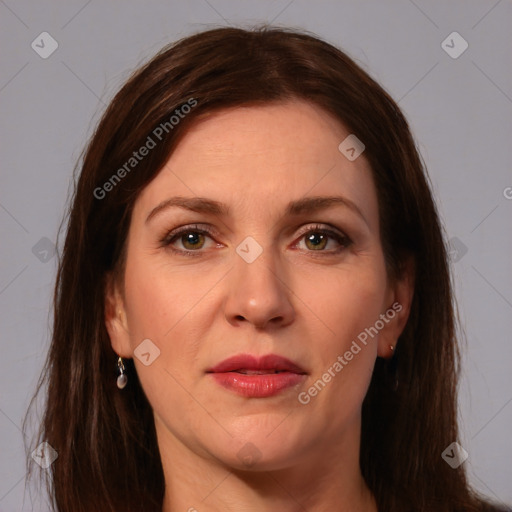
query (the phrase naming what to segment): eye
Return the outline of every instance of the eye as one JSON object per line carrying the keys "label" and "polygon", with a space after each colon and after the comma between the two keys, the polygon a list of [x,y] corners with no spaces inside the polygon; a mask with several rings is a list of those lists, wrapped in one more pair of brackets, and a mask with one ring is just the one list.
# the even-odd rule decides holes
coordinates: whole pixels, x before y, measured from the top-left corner
{"label": "eye", "polygon": [[[202,228],[196,225],[192,226],[186,226],[172,231],[165,236],[160,242],[162,247],[166,247],[175,252],[189,256],[195,256],[200,255],[192,253],[197,252],[205,246],[206,238],[211,238],[213,234],[211,230],[206,226]],[[179,242],[183,248],[176,248],[175,244]]]}
{"label": "eye", "polygon": [[[173,252],[187,256],[200,256],[208,238],[212,241],[213,232],[208,226],[200,227],[196,225],[177,228],[168,233],[160,242],[161,246],[167,248]],[[306,247],[305,252],[315,252],[331,254],[335,254],[340,252],[352,244],[350,238],[342,233],[329,229],[317,224],[312,226],[307,226],[300,236],[300,241],[304,240]],[[325,250],[332,240],[339,246],[329,250]],[[176,244],[181,244],[181,248],[176,246]],[[299,241],[296,245],[300,245]]]}
{"label": "eye", "polygon": [[[308,226],[305,231],[301,234],[301,241],[304,240],[308,252],[324,252],[332,254],[340,252],[349,246],[353,242],[345,235],[319,225],[315,225],[313,226]],[[338,247],[330,250],[324,250],[333,239],[338,245]]]}

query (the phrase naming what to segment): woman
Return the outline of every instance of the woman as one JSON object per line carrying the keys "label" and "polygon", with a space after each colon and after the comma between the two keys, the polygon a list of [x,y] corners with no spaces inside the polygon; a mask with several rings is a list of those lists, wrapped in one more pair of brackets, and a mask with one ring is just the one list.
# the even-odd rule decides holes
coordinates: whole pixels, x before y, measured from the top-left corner
{"label": "woman", "polygon": [[387,93],[344,53],[309,34],[271,28],[247,30],[226,28],[207,31],[182,40],[164,50],[133,75],[110,104],[85,153],[70,212],[69,224],[55,290],[54,329],[47,369],[48,400],[39,441],[47,441],[59,456],[51,465],[51,494],[58,511],[215,511],[219,510],[460,511],[497,510],[474,494],[466,482],[463,450],[457,442],[456,397],[458,358],[446,248],[423,166],[403,114]]}

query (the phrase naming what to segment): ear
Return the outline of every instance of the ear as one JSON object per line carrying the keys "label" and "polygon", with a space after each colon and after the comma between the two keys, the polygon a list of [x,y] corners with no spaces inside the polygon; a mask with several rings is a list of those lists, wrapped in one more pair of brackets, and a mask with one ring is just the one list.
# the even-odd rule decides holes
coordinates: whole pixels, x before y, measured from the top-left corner
{"label": "ear", "polygon": [[104,315],[106,328],[108,332],[113,350],[120,356],[126,358],[132,357],[132,352],[126,313],[125,303],[113,274],[108,274],[106,278],[105,293],[105,308]]}
{"label": "ear", "polygon": [[413,258],[409,257],[404,263],[400,276],[394,279],[389,283],[385,307],[385,311],[381,318],[384,316],[383,320],[387,320],[383,328],[379,333],[378,350],[378,357],[391,358],[397,345],[398,339],[404,329],[410,314],[411,306],[414,294],[415,271]]}

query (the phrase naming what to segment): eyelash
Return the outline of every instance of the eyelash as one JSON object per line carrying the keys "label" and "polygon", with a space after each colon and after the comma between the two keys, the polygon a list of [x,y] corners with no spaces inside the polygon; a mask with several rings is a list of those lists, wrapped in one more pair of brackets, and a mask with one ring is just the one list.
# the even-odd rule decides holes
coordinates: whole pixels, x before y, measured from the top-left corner
{"label": "eyelash", "polygon": [[[182,235],[192,233],[197,233],[209,236],[210,238],[214,238],[214,232],[208,226],[200,227],[196,225],[182,227],[167,233],[165,237],[160,240],[161,247],[164,247],[174,253],[186,256],[195,257],[203,255],[201,250],[184,250],[172,248],[172,243]],[[349,237],[323,227],[319,224],[307,227],[300,235],[300,240],[308,234],[313,233],[320,233],[336,240],[342,246],[335,250],[327,251],[319,250],[327,255],[337,254],[350,246],[353,242]],[[305,252],[315,253],[316,251],[309,250]],[[313,254],[316,257],[323,255]]]}

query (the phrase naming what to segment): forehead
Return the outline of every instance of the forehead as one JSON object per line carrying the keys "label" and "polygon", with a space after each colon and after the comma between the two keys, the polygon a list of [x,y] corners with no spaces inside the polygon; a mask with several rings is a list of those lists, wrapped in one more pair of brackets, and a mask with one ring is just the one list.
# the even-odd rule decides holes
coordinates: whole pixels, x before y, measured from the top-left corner
{"label": "forehead", "polygon": [[273,170],[279,170],[294,167],[298,170],[307,165],[320,164],[339,155],[338,146],[342,139],[348,135],[347,129],[330,114],[316,106],[304,101],[296,100],[288,102],[256,106],[237,107],[210,114],[198,120],[190,131],[176,149],[170,160],[175,164],[181,163],[184,153],[187,160],[207,161],[212,165],[222,166],[225,161],[241,161],[244,168],[255,168],[261,160],[269,164],[274,160]]}
{"label": "forehead", "polygon": [[278,206],[308,195],[341,194],[358,204],[370,218],[377,215],[377,200],[369,165],[363,155],[350,162],[337,147],[351,134],[337,119],[316,105],[297,100],[283,103],[232,108],[206,115],[194,123],[177,146],[163,169],[141,193],[135,206],[136,212],[144,212],[172,195],[210,197],[246,212],[260,211],[271,201],[273,211],[278,211]]}

